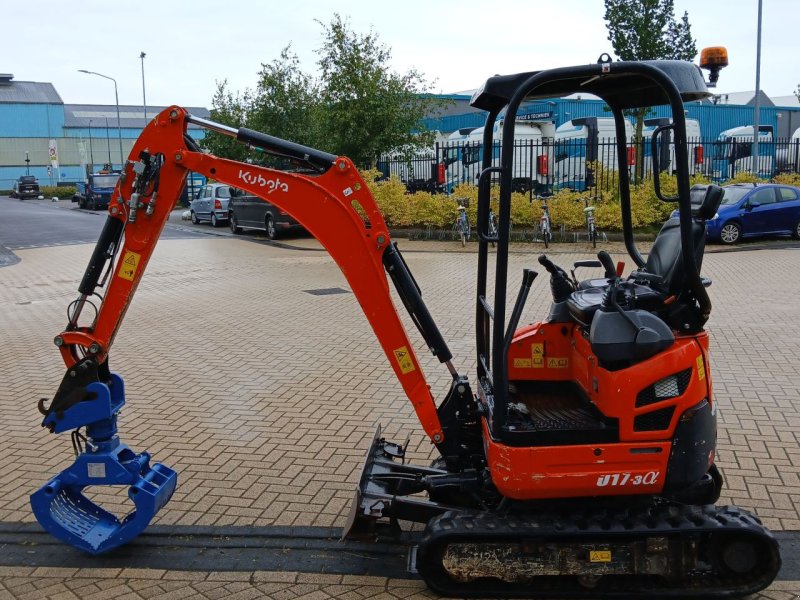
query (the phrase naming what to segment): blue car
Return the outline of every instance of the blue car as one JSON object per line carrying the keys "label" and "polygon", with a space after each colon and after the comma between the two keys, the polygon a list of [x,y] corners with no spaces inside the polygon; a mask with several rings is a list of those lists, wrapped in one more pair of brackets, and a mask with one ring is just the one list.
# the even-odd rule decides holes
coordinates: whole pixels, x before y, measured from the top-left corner
{"label": "blue car", "polygon": [[800,188],[788,185],[743,183],[723,186],[724,196],[717,213],[713,219],[707,221],[707,236],[709,240],[720,241],[724,244],[734,244],[745,238],[776,235],[790,235],[796,239],[800,239]]}

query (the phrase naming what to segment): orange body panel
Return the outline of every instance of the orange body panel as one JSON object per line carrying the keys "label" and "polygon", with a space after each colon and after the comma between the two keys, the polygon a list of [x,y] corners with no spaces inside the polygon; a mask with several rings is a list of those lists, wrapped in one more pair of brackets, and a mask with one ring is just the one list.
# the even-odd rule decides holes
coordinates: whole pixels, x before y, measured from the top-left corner
{"label": "orange body panel", "polygon": [[[515,447],[504,445],[492,439],[487,424],[484,422],[484,443],[493,481],[501,493],[515,499],[528,499],[658,493],[662,490],[675,429],[682,414],[705,399],[712,403],[710,373],[708,367],[708,335],[704,332],[694,335],[677,337],[673,345],[656,356],[624,369],[609,371],[600,366],[582,329],[572,323],[538,323],[517,330],[508,355],[510,382],[559,381],[576,383],[602,414],[619,422],[619,442],[588,445]],[[636,407],[637,394],[659,381],[688,369],[692,370],[688,384],[682,395]],[[635,417],[674,406],[674,411],[667,427],[656,431],[635,431]]]}
{"label": "orange body panel", "polygon": [[493,484],[503,496],[519,500],[543,499],[598,496],[613,496],[658,493],[663,489],[671,443],[666,441],[647,444],[623,443],[563,446],[523,447],[512,447],[493,441],[484,420],[484,445]]}
{"label": "orange body panel", "polygon": [[[188,171],[194,171],[267,200],[293,217],[321,242],[341,269],[359,302],[423,427],[432,440],[439,442],[444,438],[433,397],[402,323],[392,302],[382,260],[383,252],[390,243],[388,229],[373,197],[358,171],[349,159],[340,156],[330,169],[319,175],[289,173],[224,159],[188,149],[184,141],[187,113],[180,107],[170,107],[161,112],[146,127],[135,144],[109,206],[109,216],[126,222],[123,242],[101,306],[92,327],[62,332],[61,354],[69,368],[94,344],[98,361],[104,361],[170,213],[179,200]],[[128,202],[131,196],[134,177],[133,166],[142,151],[164,155],[157,198],[147,197],[139,198],[143,205],[153,204],[152,214],[146,215],[144,208],[138,210],[135,222],[127,222]]]}

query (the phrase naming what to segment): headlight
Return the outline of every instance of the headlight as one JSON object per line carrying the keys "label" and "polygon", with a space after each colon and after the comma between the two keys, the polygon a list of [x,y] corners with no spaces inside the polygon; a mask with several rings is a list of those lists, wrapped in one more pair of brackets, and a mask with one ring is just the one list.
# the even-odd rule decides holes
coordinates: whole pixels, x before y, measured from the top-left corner
{"label": "headlight", "polygon": [[711,220],[713,221],[719,219],[719,212],[715,213]]}

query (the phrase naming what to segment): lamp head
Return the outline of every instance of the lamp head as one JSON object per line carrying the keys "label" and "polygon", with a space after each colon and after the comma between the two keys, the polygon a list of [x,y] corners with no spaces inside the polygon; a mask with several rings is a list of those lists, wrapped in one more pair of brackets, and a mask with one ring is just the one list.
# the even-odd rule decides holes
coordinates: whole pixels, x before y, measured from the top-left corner
{"label": "lamp head", "polygon": [[703,48],[701,52],[700,61],[700,67],[709,70],[709,78],[708,87],[715,87],[719,77],[719,71],[729,65],[727,49],[721,46]]}

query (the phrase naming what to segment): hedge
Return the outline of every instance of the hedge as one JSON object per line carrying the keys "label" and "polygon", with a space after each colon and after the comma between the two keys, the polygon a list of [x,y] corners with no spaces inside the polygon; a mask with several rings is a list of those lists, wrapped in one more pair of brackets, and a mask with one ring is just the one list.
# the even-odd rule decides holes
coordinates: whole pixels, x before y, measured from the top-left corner
{"label": "hedge", "polygon": [[51,198],[56,197],[60,199],[71,199],[76,192],[76,188],[73,186],[42,186],[40,189],[40,194],[46,198]]}
{"label": "hedge", "polygon": [[[397,228],[448,228],[455,222],[458,202],[465,204],[471,222],[476,223],[477,199],[477,187],[470,185],[459,185],[450,196],[425,192],[408,193],[404,184],[394,177],[378,182],[379,171],[372,170],[362,173],[388,225]],[[585,197],[596,207],[595,217],[598,228],[609,231],[621,231],[621,216],[617,189],[580,192],[564,189],[547,198],[553,227],[565,226],[569,231],[585,228]],[[633,228],[643,228],[659,225],[665,221],[676,207],[676,203],[660,201],[655,195],[652,179],[631,186],[631,207]],[[542,212],[541,203],[526,194],[512,193],[511,206],[511,219],[514,227],[531,227],[539,222]],[[666,195],[674,195],[677,191],[676,176],[660,174],[661,191]],[[800,186],[800,175],[788,174],[775,177],[774,182]],[[726,183],[763,182],[749,173],[741,173]],[[492,209],[497,213],[499,190],[493,185],[491,200]],[[690,185],[709,183],[708,179],[700,175],[691,177]]]}

